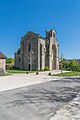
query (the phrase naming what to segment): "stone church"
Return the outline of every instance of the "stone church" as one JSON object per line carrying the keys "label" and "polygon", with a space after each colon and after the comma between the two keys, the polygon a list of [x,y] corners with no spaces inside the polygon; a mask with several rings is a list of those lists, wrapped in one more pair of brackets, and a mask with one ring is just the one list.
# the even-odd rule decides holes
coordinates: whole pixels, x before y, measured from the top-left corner
{"label": "stone church", "polygon": [[48,67],[50,71],[51,70],[55,70],[59,69],[59,46],[58,42],[56,38],[56,31],[53,29],[49,30],[47,30],[46,33],[46,38],[41,37],[40,34],[36,34],[36,33],[30,31],[24,35],[21,39],[20,47],[17,52],[13,53],[15,54],[15,68],[17,69],[32,70],[42,70],[46,67]]}

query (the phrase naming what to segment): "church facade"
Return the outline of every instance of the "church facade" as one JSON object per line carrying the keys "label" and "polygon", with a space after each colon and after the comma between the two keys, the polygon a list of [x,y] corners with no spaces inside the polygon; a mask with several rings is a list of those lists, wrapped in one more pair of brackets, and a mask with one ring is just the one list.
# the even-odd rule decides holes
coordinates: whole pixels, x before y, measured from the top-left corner
{"label": "church facade", "polygon": [[59,46],[58,42],[56,38],[56,31],[52,29],[51,30],[47,30],[46,33],[46,38],[41,37],[40,34],[37,34],[33,32],[30,32],[30,31],[21,38],[21,40],[20,47],[17,52],[14,53],[15,59],[15,66],[17,69],[32,70],[42,70],[46,67],[48,67],[50,71],[51,70],[55,70],[59,69]]}

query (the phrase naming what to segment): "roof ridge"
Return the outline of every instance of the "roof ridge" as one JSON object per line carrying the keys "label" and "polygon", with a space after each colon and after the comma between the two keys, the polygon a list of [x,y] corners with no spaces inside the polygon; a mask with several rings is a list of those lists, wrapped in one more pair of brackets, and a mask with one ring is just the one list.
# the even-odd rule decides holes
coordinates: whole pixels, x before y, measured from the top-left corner
{"label": "roof ridge", "polygon": [[1,51],[0,54],[0,59],[7,59],[7,58]]}

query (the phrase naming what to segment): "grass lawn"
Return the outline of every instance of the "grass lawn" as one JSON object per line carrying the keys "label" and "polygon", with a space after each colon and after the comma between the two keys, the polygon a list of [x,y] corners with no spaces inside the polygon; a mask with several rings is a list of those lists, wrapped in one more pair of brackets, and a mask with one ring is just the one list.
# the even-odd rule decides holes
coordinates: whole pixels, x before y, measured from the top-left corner
{"label": "grass lawn", "polygon": [[26,73],[28,71],[24,70],[7,70],[8,73]]}
{"label": "grass lawn", "polygon": [[46,70],[38,70],[40,71],[35,70],[31,71],[23,70],[7,70],[8,73],[14,73],[19,74],[19,73],[23,74],[29,72],[29,73],[38,72],[42,72]]}
{"label": "grass lawn", "polygon": [[0,78],[2,76],[8,76],[12,74],[6,73],[4,74],[0,74]]}
{"label": "grass lawn", "polygon": [[62,73],[58,74],[54,74],[51,76],[60,76],[64,77],[73,76],[80,76],[80,72],[67,72],[65,73],[64,73],[60,74]]}

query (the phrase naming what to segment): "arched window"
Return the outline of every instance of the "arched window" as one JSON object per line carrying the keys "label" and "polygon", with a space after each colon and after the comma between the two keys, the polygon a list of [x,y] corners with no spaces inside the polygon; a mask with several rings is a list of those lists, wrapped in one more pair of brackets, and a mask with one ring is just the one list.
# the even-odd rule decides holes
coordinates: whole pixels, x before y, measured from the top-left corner
{"label": "arched window", "polygon": [[53,33],[53,37],[55,38],[55,33]]}
{"label": "arched window", "polygon": [[31,49],[31,43],[29,43],[29,52]]}
{"label": "arched window", "polygon": [[19,64],[20,62],[20,57],[19,59]]}

